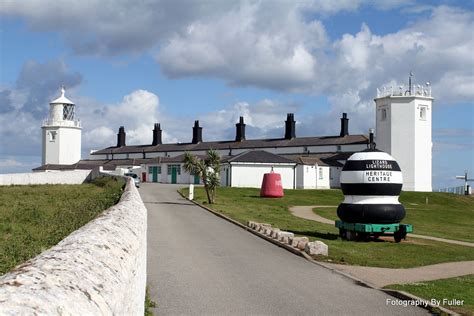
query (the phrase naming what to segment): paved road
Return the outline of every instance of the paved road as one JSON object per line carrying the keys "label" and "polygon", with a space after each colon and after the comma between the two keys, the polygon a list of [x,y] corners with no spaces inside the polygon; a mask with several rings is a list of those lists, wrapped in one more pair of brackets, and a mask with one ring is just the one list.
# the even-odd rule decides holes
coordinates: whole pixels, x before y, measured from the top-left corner
{"label": "paved road", "polygon": [[177,186],[144,183],[139,191],[148,210],[148,283],[152,299],[157,303],[155,315],[184,314],[203,314],[236,315],[251,314],[286,315],[407,315],[428,314],[423,310],[418,308],[397,306],[387,306],[387,300],[394,300],[394,298],[376,290],[357,285],[350,280],[288,252],[188,202],[176,193]]}

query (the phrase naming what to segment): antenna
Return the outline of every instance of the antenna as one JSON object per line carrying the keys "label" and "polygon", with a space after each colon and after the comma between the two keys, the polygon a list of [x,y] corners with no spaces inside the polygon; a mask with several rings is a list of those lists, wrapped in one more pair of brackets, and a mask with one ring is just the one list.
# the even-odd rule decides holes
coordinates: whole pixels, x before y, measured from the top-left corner
{"label": "antenna", "polygon": [[412,89],[412,80],[411,80],[414,75],[415,74],[411,71],[410,70],[409,77],[409,95],[411,95]]}
{"label": "antenna", "polygon": [[371,128],[369,130],[369,143],[368,145],[369,149],[375,149],[376,147],[376,143],[374,141],[374,135],[375,129]]}

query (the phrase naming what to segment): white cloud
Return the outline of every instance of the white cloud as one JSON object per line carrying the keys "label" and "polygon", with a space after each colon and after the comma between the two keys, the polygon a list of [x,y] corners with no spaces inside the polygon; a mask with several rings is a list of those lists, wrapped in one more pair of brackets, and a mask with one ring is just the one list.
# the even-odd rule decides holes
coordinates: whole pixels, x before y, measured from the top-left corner
{"label": "white cloud", "polygon": [[317,56],[313,53],[326,45],[327,39],[323,25],[318,21],[303,22],[298,7],[289,5],[273,6],[267,2],[250,4],[246,3],[212,20],[200,20],[190,24],[185,33],[178,33],[161,47],[157,59],[165,73],[172,77],[197,76],[215,76],[225,78],[230,84],[245,85],[256,85],[274,89],[285,90],[298,89],[314,79],[314,69],[317,65]]}
{"label": "white cloud", "polygon": [[[151,143],[153,124],[158,121],[159,109],[159,99],[157,95],[145,90],[137,90],[123,97],[122,101],[117,104],[101,104],[96,101],[87,99],[79,99],[75,102],[80,106],[79,111],[84,129],[83,131],[85,143],[88,149],[95,149],[116,144],[116,136],[119,126],[124,126],[127,136],[126,141],[128,145]],[[82,108],[81,104],[88,104]],[[110,128],[117,128],[115,132]]]}
{"label": "white cloud", "polygon": [[25,164],[14,159],[0,159],[0,168],[4,168],[19,167],[24,165]]}

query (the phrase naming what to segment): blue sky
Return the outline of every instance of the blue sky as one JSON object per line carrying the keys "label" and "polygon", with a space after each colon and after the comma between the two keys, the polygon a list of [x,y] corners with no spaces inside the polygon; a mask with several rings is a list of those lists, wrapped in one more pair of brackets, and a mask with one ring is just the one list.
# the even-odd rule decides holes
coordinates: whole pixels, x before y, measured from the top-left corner
{"label": "blue sky", "polygon": [[405,83],[411,69],[417,83],[431,82],[435,99],[433,114],[433,184],[435,188],[461,184],[452,178],[466,169],[474,174],[474,57],[474,22],[473,1],[416,1],[406,0],[366,1],[194,1],[21,1],[0,0],[0,173],[25,172],[41,164],[41,120],[47,116],[49,102],[58,96],[60,84],[67,86],[67,96],[77,104],[77,112],[83,123],[83,158],[87,158],[89,150],[102,148],[115,143],[118,126],[125,125],[128,144],[150,143],[153,122],[161,122],[166,142],[190,141],[192,121],[200,119],[205,140],[233,138],[234,125],[240,115],[245,116],[250,138],[281,136],[286,113],[294,112],[299,136],[337,134],[341,112],[347,112],[350,119],[350,134],[364,133],[375,124],[373,99],[377,86]]}

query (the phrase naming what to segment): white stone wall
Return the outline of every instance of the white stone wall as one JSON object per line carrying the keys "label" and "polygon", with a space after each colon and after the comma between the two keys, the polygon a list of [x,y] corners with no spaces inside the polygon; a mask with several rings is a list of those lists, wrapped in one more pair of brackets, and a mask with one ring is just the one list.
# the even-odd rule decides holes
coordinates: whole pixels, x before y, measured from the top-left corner
{"label": "white stone wall", "polygon": [[0,174],[0,185],[23,185],[46,184],[80,184],[84,182],[87,178],[91,172],[91,170],[72,170],[68,171],[63,171],[41,172],[24,173],[4,174]]}
{"label": "white stone wall", "polygon": [[57,245],[14,269],[0,278],[0,315],[143,315],[146,280],[146,249],[147,211],[132,181],[128,179],[126,188],[119,203],[105,211],[102,215],[71,234]]}

